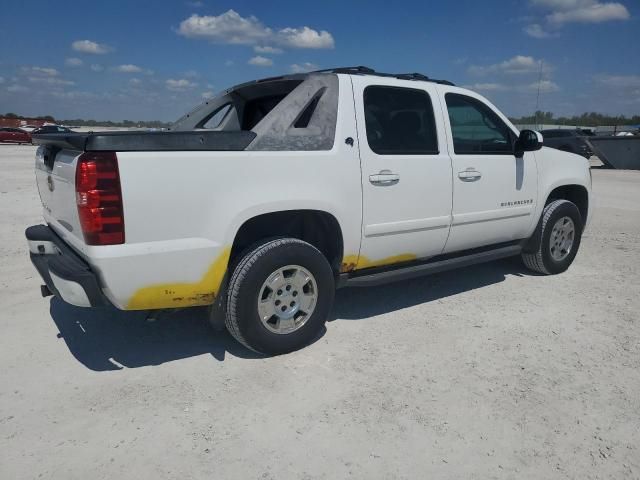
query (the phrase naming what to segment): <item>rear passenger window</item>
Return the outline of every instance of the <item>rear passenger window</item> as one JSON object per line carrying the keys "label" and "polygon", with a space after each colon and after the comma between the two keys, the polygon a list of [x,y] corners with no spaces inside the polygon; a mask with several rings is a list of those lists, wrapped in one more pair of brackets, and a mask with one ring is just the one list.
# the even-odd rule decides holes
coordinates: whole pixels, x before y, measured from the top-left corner
{"label": "rear passenger window", "polygon": [[433,108],[429,95],[423,90],[405,88],[381,86],[369,86],[364,91],[364,108],[367,138],[369,146],[373,152],[382,155],[403,155],[437,154],[438,150],[437,136]]}
{"label": "rear passenger window", "polygon": [[513,154],[513,143],[515,136],[508,127],[493,110],[478,100],[463,95],[449,93],[445,95],[451,127],[455,154]]}

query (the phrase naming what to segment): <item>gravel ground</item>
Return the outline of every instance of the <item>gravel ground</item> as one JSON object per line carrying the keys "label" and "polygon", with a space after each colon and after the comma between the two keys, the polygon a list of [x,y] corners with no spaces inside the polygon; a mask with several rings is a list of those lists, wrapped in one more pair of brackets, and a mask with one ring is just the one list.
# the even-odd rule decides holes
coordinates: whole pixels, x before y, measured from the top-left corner
{"label": "gravel ground", "polygon": [[332,319],[321,339],[300,352],[275,358],[258,358],[235,343],[227,334],[210,332],[201,313],[190,310],[149,323],[138,314],[79,309],[39,296],[39,278],[29,262],[23,228],[42,221],[32,170],[34,147],[0,146],[0,479],[46,478],[67,479],[213,478],[218,479],[462,478],[549,479],[640,478],[640,172],[593,170],[597,212],[572,268],[565,274],[549,277],[528,274],[517,260],[503,261],[382,287],[339,291]]}

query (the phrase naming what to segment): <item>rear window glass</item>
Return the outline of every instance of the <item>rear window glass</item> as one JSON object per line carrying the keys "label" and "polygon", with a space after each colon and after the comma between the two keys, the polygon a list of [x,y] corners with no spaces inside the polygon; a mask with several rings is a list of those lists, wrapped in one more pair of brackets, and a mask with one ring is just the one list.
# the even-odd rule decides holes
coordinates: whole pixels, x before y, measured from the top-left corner
{"label": "rear window glass", "polygon": [[369,146],[373,152],[382,155],[397,155],[438,154],[438,144],[432,103],[428,94],[423,90],[405,88],[381,86],[368,86],[364,92],[364,107],[367,138]]}
{"label": "rear window glass", "polygon": [[294,128],[307,128],[311,119],[322,96],[326,90],[326,87],[322,87],[305,108],[294,123]]}
{"label": "rear window glass", "polygon": [[231,104],[226,104],[219,108],[204,124],[201,128],[210,129],[214,129],[218,128],[229,113],[233,107]]}
{"label": "rear window glass", "polygon": [[284,94],[282,95],[277,95],[261,97],[253,100],[247,101],[244,108],[244,114],[242,120],[242,130],[251,130],[255,126],[279,103],[288,95]]}

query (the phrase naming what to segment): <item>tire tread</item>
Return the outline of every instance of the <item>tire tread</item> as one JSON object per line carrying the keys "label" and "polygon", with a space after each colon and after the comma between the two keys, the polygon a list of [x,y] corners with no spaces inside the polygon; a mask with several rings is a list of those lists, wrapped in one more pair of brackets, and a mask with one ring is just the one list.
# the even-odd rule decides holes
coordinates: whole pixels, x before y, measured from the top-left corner
{"label": "tire tread", "polygon": [[546,275],[550,275],[552,273],[544,266],[543,253],[542,237],[546,229],[547,222],[557,208],[566,203],[573,204],[567,200],[561,199],[550,202],[544,209],[541,224],[540,233],[541,239],[536,252],[530,253],[522,253],[521,256],[526,267],[533,271]]}
{"label": "tire tread", "polygon": [[240,343],[247,348],[257,353],[263,353],[252,347],[242,334],[239,327],[236,307],[238,303],[239,289],[244,279],[254,264],[262,257],[271,253],[272,250],[288,245],[299,244],[316,249],[311,245],[301,240],[293,238],[282,238],[278,239],[273,239],[260,244],[245,254],[236,267],[230,280],[227,297],[227,306],[225,318],[225,325],[230,334]]}

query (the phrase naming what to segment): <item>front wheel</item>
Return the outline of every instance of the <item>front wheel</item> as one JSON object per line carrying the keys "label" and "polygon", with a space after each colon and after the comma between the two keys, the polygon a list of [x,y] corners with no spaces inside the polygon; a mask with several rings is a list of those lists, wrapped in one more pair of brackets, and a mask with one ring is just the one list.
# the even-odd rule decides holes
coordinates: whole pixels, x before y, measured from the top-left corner
{"label": "front wheel", "polygon": [[583,227],[583,222],[580,212],[575,204],[566,200],[556,200],[549,203],[544,209],[535,235],[539,235],[536,251],[522,253],[522,258],[526,267],[536,272],[548,275],[561,273],[567,270],[572,263],[577,253],[580,244]]}
{"label": "front wheel", "polygon": [[335,290],[333,271],[324,255],[309,243],[294,238],[283,238],[260,244],[244,255],[232,274],[227,294],[226,327],[233,337],[247,347],[259,353],[275,355],[294,351],[308,344],[319,335],[329,314],[333,301]]}

